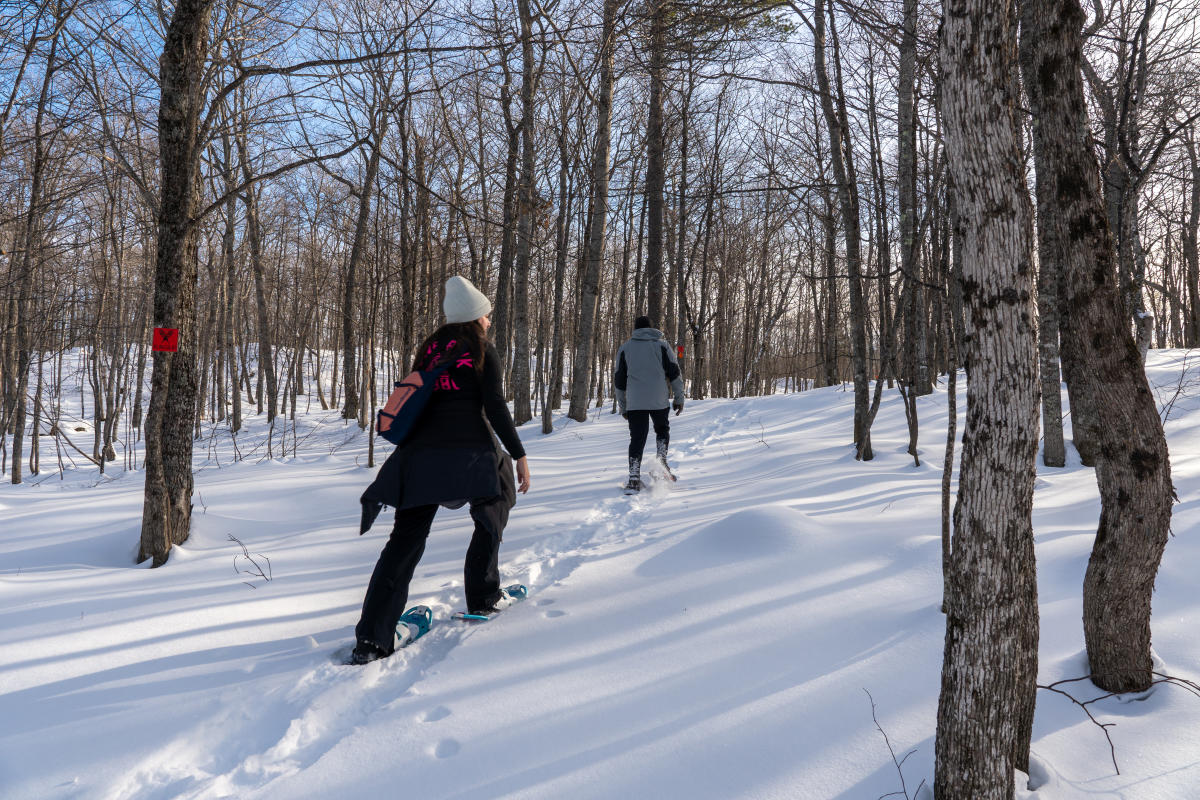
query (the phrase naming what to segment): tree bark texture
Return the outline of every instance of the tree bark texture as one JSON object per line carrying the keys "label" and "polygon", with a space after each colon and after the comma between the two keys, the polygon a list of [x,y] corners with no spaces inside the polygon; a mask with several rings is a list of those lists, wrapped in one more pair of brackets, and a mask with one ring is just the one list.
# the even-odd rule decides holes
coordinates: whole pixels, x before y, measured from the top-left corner
{"label": "tree bark texture", "polygon": [[825,16],[828,11],[826,0],[816,0],[815,14],[815,64],[822,105],[828,129],[831,148],[831,160],[835,178],[844,234],[849,288],[851,361],[854,389],[854,413],[853,436],[858,458],[865,461],[873,459],[869,427],[866,422],[870,400],[866,360],[866,311],[862,283],[861,232],[857,180],[854,168],[837,47],[833,48],[837,79],[837,97],[835,102],[826,66],[825,43]]}
{"label": "tree bark texture", "polygon": [[196,347],[196,291],[198,264],[198,220],[201,183],[198,132],[203,104],[203,78],[208,46],[208,26],[213,0],[179,0],[166,33],[160,67],[159,145],[161,178],[154,297],[154,326],[179,329],[178,352],[154,352],[151,382],[151,396],[145,424],[146,445],[144,506],[138,560],[152,559],[154,567],[165,563],[171,546],[184,542],[189,536],[192,488],[192,438],[197,386]]}
{"label": "tree bark texture", "polygon": [[604,0],[597,105],[597,130],[593,155],[591,213],[588,225],[586,264],[581,283],[579,322],[572,362],[572,380],[568,416],[575,421],[586,421],[588,401],[588,376],[594,327],[599,295],[599,284],[604,252],[609,198],[609,171],[616,20],[620,0]]}
{"label": "tree bark texture", "polygon": [[[360,405],[363,401],[359,394],[357,383],[359,379],[355,348],[357,344],[354,310],[354,301],[357,288],[357,273],[367,248],[366,238],[371,214],[371,198],[378,171],[384,139],[389,118],[385,108],[372,109],[372,125],[375,129],[370,145],[363,182],[358,196],[359,204],[353,241],[347,262],[342,303],[342,333],[344,400],[341,418],[349,420],[359,418]],[[381,106],[387,104],[381,97],[378,102]]]}
{"label": "tree bark texture", "polygon": [[[1053,223],[1055,197],[1050,192],[1051,182],[1042,179],[1043,172],[1051,169],[1043,143],[1043,134],[1035,117],[1034,124],[1033,151],[1038,179],[1036,187],[1038,250],[1039,259],[1037,304],[1039,325],[1038,350],[1042,398],[1043,463],[1048,467],[1065,467],[1065,445],[1062,418],[1061,384],[1059,358],[1059,285],[1061,270],[1061,243],[1056,238],[1060,233]],[[1027,87],[1037,78],[1033,73],[1033,42],[1029,36],[1021,35],[1019,49],[1022,72]],[[1028,3],[1022,6],[1023,13],[1028,11]]]}
{"label": "tree bark texture", "polygon": [[[274,343],[265,287],[265,268],[257,189],[252,186],[245,191],[242,198],[245,209],[246,240],[249,246],[250,261],[254,277],[259,347],[258,360],[260,369],[265,378],[267,399],[267,422],[273,421],[279,409],[279,389],[274,356]],[[243,128],[238,139],[239,158],[242,167],[243,179],[248,182],[253,178],[249,150],[245,140],[246,132]]]}
{"label": "tree bark texture", "polygon": [[[46,212],[44,187],[48,165],[48,139],[44,128],[54,76],[57,70],[57,52],[62,32],[61,20],[65,9],[59,4],[37,102],[33,130],[33,151],[30,165],[30,184],[28,205],[22,221],[20,267],[16,270],[18,290],[15,307],[15,385],[12,397],[12,429],[13,443],[11,480],[14,485],[22,483],[22,457],[26,421],[29,372],[33,361],[33,342],[32,323],[35,275],[41,254],[42,218]],[[31,448],[36,450],[38,433],[36,417],[31,433]]]}
{"label": "tree bark texture", "polygon": [[649,80],[649,106],[646,144],[647,152],[647,166],[645,182],[647,217],[647,247],[645,275],[647,313],[656,325],[663,325],[663,261],[665,166],[664,145],[664,105],[667,37],[666,20],[668,0],[653,0],[648,58]]}
{"label": "tree bark texture", "polygon": [[512,103],[511,80],[506,60],[504,66],[504,81],[500,92],[505,130],[507,134],[507,151],[505,165],[505,185],[503,197],[503,225],[496,291],[493,299],[492,336],[502,360],[508,361],[509,356],[511,317],[510,297],[512,289],[514,256],[516,242],[516,207],[518,191],[518,167],[521,126],[512,123]]}
{"label": "tree bark texture", "polygon": [[530,347],[528,301],[528,289],[535,208],[534,189],[535,174],[534,131],[534,99],[535,69],[532,36],[532,17],[528,0],[518,0],[522,48],[522,84],[521,93],[522,109],[521,132],[522,160],[518,194],[519,211],[514,272],[513,326],[515,350],[512,365],[512,382],[514,397],[513,417],[518,426],[532,419],[530,391]]}
{"label": "tree bark texture", "polygon": [[1186,143],[1191,180],[1191,187],[1188,217],[1184,224],[1182,239],[1182,254],[1185,264],[1185,272],[1187,283],[1187,298],[1188,310],[1185,322],[1185,342],[1188,347],[1200,347],[1200,160],[1197,156],[1197,149],[1195,140],[1190,137]]}
{"label": "tree bark texture", "polygon": [[1037,445],[1037,377],[1033,298],[1032,217],[1018,137],[1017,99],[1013,94],[1017,34],[1010,4],[995,0],[947,0],[940,47],[947,162],[952,173],[958,207],[967,225],[963,250],[963,297],[966,308],[964,352],[968,378],[967,406],[946,605],[946,633],[935,751],[935,796],[941,800],[1009,800],[1014,795],[1014,769],[1027,771],[1036,690],[1038,618],[1034,547],[1031,515]]}
{"label": "tree bark texture", "polygon": [[911,301],[900,310],[905,316],[905,379],[910,385],[914,393],[921,396],[930,394],[933,389],[929,371],[925,317],[925,292],[920,277],[920,253],[917,232],[917,202],[916,171],[917,167],[915,95],[917,0],[903,0],[903,26],[900,50],[898,99],[898,184],[897,197],[900,220],[901,252],[901,270],[912,283]]}
{"label": "tree bark texture", "polygon": [[1028,38],[1027,86],[1035,118],[1034,132],[1046,166],[1038,168],[1038,180],[1053,201],[1042,226],[1063,268],[1070,357],[1078,359],[1077,376],[1097,412],[1099,443],[1096,458],[1096,475],[1101,498],[1100,520],[1084,583],[1084,632],[1093,683],[1110,692],[1140,691],[1148,688],[1152,679],[1150,613],[1154,581],[1168,537],[1174,495],[1166,440],[1138,350],[1125,322],[1099,168],[1092,145],[1081,72],[1083,11],[1077,0],[1056,0],[1036,3],[1025,0],[1022,5],[1022,36]]}

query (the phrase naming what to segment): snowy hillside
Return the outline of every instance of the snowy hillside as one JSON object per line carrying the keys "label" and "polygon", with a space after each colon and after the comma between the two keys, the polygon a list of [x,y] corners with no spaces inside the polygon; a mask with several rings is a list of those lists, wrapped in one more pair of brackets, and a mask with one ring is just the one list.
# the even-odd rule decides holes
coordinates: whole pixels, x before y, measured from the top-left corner
{"label": "snowy hillside", "polygon": [[[138,473],[46,475],[24,486],[0,485],[0,796],[7,798],[480,798],[875,798],[930,783],[944,623],[940,611],[940,482],[946,419],[944,386],[920,401],[922,467],[905,454],[906,432],[900,399],[887,392],[874,432],[875,462],[856,463],[850,445],[852,394],[839,388],[754,399],[692,402],[673,422],[672,454],[681,481],[629,498],[621,496],[626,426],[606,409],[585,425],[556,418],[556,432],[544,437],[537,422],[523,427],[534,487],[514,508],[501,552],[503,576],[529,585],[531,596],[490,623],[473,627],[447,619],[461,604],[462,560],[471,526],[465,510],[440,512],[409,597],[436,612],[432,633],[395,657],[357,669],[334,663],[334,652],[349,644],[370,571],[387,535],[388,511],[369,535],[357,537],[358,495],[369,481],[365,436],[330,413],[312,412],[300,422],[298,458],[232,463],[232,448],[218,439],[199,443],[194,535],[159,571],[133,567],[142,497]],[[1119,776],[1104,735],[1068,698],[1040,691],[1033,743],[1035,788],[1025,797],[1184,800],[1200,797],[1200,698],[1166,685],[1089,706],[1113,737]],[[1150,374],[1164,408],[1179,502],[1155,597],[1154,640],[1162,671],[1200,681],[1200,543],[1200,359],[1186,351],[1152,352]],[[1042,633],[1039,684],[1083,676],[1081,585],[1099,508],[1092,471],[1076,464],[1040,472],[1035,503]],[[1100,694],[1088,683],[1068,686],[1081,700]]]}

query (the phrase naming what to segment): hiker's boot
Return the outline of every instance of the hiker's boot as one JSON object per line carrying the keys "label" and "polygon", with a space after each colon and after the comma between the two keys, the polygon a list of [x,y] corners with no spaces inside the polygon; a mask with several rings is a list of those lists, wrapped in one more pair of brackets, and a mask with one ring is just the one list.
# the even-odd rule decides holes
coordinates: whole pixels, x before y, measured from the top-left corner
{"label": "hiker's boot", "polygon": [[629,476],[625,488],[626,493],[634,493],[639,491],[642,487],[640,476],[641,458],[629,457]]}

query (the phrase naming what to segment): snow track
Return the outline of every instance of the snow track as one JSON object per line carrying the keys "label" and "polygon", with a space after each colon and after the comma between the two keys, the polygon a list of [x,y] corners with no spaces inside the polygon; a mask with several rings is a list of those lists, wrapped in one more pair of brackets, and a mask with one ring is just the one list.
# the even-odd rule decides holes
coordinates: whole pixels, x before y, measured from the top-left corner
{"label": "snow track", "polygon": [[[351,645],[345,642],[333,652],[310,638],[311,652],[295,659],[310,662],[291,686],[273,686],[262,692],[256,686],[224,693],[218,713],[151,753],[107,794],[122,800],[154,800],[244,797],[319,761],[331,748],[379,713],[395,714],[428,676],[470,639],[477,628],[449,620],[445,609],[457,606],[457,588],[447,588],[436,595],[439,612],[430,633],[387,659],[359,668],[337,663]],[[583,513],[581,523],[561,532],[546,534],[513,553],[502,550],[503,582],[525,582],[535,599],[540,592],[567,581],[582,564],[644,543],[655,538],[649,524],[658,508],[670,501],[672,486],[658,477],[640,495],[605,497]],[[676,451],[685,464],[698,460],[707,448],[736,426],[744,413],[743,403],[726,415],[705,423]],[[455,744],[440,744],[433,754],[440,759],[454,755]],[[519,510],[510,522],[512,529],[521,527]],[[532,506],[539,502],[536,494],[521,505]],[[519,604],[505,615],[523,614]]]}
{"label": "snow track", "polygon": [[451,650],[472,634],[468,627],[448,623],[439,625],[415,645],[397,652],[392,657],[363,667],[352,667],[333,663],[327,648],[313,648],[306,659],[313,664],[297,678],[295,686],[277,685],[263,694],[251,690],[228,693],[221,699],[222,711],[147,757],[128,780],[115,788],[110,794],[123,800],[242,797],[282,776],[291,775],[318,761],[331,747],[377,712],[393,709],[421,679],[445,659]]}

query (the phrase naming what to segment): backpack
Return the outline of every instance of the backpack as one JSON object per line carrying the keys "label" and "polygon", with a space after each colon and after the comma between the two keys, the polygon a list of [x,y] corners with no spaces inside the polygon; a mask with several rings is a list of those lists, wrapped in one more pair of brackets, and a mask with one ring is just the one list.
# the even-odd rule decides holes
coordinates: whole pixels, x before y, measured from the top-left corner
{"label": "backpack", "polygon": [[387,441],[396,445],[402,444],[411,432],[428,402],[437,379],[453,364],[457,354],[466,348],[456,348],[455,352],[445,354],[440,363],[435,362],[429,370],[415,370],[401,380],[394,383],[394,387],[385,404],[377,413],[376,432]]}

